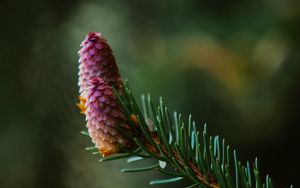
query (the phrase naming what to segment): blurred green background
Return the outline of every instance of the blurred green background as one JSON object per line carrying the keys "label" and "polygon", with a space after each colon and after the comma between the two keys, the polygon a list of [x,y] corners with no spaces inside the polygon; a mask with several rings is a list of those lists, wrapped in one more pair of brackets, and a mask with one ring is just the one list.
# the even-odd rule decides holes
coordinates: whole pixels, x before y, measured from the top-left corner
{"label": "blurred green background", "polygon": [[[120,168],[128,166],[124,161],[116,162],[98,163],[98,158],[85,151],[84,147],[90,145],[90,141],[78,133],[83,129],[84,119],[75,105],[78,93],[77,82],[77,72],[79,44],[89,31],[99,31],[109,40],[124,78],[128,78],[136,96],[149,92],[155,97],[163,96],[169,107],[186,115],[192,113],[200,128],[206,122],[211,135],[219,134],[238,150],[239,156],[244,162],[259,157],[263,174],[270,174],[276,186],[281,187],[293,184],[299,186],[299,163],[300,107],[299,101],[300,91],[300,0],[244,0],[201,0],[154,0],[150,1],[130,0],[92,1],[50,0],[39,1],[29,0],[0,1],[1,26],[0,81],[1,85],[0,170],[0,188],[33,188],[37,187],[52,188],[78,188],[151,187],[147,181],[161,177],[159,173],[151,172],[140,174],[123,174],[119,172]],[[177,185],[173,184],[165,187],[182,187],[185,183]]]}

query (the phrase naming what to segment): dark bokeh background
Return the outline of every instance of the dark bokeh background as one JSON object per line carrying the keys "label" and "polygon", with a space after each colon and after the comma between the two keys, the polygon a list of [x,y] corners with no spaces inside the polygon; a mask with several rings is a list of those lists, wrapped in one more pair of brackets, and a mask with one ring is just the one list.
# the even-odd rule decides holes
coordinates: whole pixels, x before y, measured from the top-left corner
{"label": "dark bokeh background", "polygon": [[154,0],[150,1],[130,0],[95,1],[47,0],[42,1],[26,0],[0,1],[1,12],[0,77],[1,88],[0,167],[0,188],[32,188],[36,187],[53,188],[71,188],[151,187],[146,183],[152,179],[161,177],[158,173],[153,172],[141,174],[120,174],[119,169],[128,165],[122,161],[99,164],[96,157],[86,152],[83,148],[90,144],[89,140],[79,134],[84,125],[84,117],[79,114],[75,106],[78,94],[77,81],[78,50],[80,42],[89,31],[100,31],[110,41],[124,78],[128,78],[136,95],[149,92],[155,97],[163,96],[169,107],[186,115],[192,113],[200,127],[207,122],[210,134],[219,134],[238,150],[240,158],[244,161],[259,157],[263,174],[270,174],[276,186],[281,187],[293,184],[299,186],[299,163],[300,107],[299,101],[300,91],[300,4],[298,0],[247,0],[243,1],[233,0],[188,0]]}

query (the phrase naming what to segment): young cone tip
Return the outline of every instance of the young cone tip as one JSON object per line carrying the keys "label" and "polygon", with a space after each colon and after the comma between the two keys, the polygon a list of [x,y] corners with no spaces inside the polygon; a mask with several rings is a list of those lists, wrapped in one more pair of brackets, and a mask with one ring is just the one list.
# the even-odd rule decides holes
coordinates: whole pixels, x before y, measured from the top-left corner
{"label": "young cone tip", "polygon": [[78,86],[79,84],[80,103],[76,105],[80,108],[81,112],[86,115],[87,126],[89,134],[93,142],[103,156],[107,156],[119,152],[121,148],[128,148],[132,147],[130,141],[121,134],[118,130],[119,127],[128,127],[126,118],[120,106],[117,98],[112,88],[115,88],[122,93],[123,86],[117,65],[111,49],[104,38],[102,38],[100,33],[94,32],[90,32],[85,38],[80,46],[82,47],[79,51],[80,58],[79,61],[79,79]]}

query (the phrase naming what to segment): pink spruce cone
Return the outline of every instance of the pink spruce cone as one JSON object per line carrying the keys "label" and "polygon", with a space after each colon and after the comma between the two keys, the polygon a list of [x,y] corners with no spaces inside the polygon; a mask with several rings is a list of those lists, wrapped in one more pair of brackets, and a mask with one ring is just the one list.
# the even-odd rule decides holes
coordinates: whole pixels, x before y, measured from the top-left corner
{"label": "pink spruce cone", "polygon": [[86,116],[88,130],[92,140],[103,156],[107,156],[118,152],[120,148],[129,148],[130,146],[129,141],[122,136],[115,127],[121,126],[127,128],[126,119],[115,95],[112,90],[113,87],[122,93],[123,89],[123,85],[116,62],[111,49],[104,38],[102,38],[100,33],[90,32],[81,44],[81,48],[79,52],[80,57],[79,62],[79,80],[78,84],[79,86],[80,100],[79,107]]}
{"label": "pink spruce cone", "polygon": [[104,38],[102,38],[100,33],[95,32],[91,32],[86,36],[84,41],[79,45],[82,47],[78,52],[80,56],[79,63],[79,80],[78,84],[80,88],[79,87],[80,96],[85,98],[87,85],[90,79],[96,76],[100,77],[118,90],[122,89],[122,82],[116,62],[111,49]]}
{"label": "pink spruce cone", "polygon": [[127,148],[130,146],[129,141],[120,134],[116,128],[116,127],[120,126],[124,128],[128,128],[125,115],[120,107],[117,99],[112,89],[111,85],[100,77],[95,77],[90,80],[87,89],[86,114],[87,124],[88,130],[93,142],[99,150],[103,156],[106,156],[115,153],[117,153],[120,148]]}

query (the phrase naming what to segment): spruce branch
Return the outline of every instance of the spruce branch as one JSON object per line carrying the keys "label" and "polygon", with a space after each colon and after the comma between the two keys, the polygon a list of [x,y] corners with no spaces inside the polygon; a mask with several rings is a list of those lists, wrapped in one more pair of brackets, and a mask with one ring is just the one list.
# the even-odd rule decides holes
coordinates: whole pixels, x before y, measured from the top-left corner
{"label": "spruce branch", "polygon": [[86,116],[88,132],[82,131],[81,133],[86,136],[90,136],[95,146],[85,148],[93,154],[101,154],[100,162],[122,159],[126,159],[128,163],[133,163],[151,158],[155,161],[148,166],[121,169],[121,172],[132,173],[153,170],[157,170],[166,175],[170,176],[170,178],[150,181],[150,185],[170,183],[179,181],[183,179],[189,179],[192,183],[189,187],[218,188],[273,188],[272,179],[267,175],[262,181],[257,158],[251,168],[250,161],[243,164],[238,160],[238,156],[236,150],[231,150],[229,145],[217,135],[213,137],[207,134],[207,125],[203,125],[203,130],[199,130],[191,115],[186,120],[180,113],[174,112],[173,116],[166,107],[162,98],[160,98],[158,107],[155,107],[149,94],[141,96],[141,102],[142,106],[139,106],[129,87],[127,82],[124,83],[120,78],[119,72],[110,48],[106,42],[99,33],[89,33],[82,44],[79,71],[80,100],[79,107]]}
{"label": "spruce branch", "polygon": [[[125,93],[121,93],[114,89],[114,91],[121,105],[124,110],[132,130],[128,135],[128,129],[121,128],[118,130],[139,147],[136,151],[126,151],[125,149],[123,154],[116,154],[109,157],[103,157],[100,161],[106,161],[126,158],[128,163],[132,163],[149,158],[157,159],[157,162],[148,166],[130,169],[122,169],[121,172],[131,173],[132,172],[141,172],[155,169],[171,177],[169,179],[155,180],[148,182],[152,185],[176,182],[186,178],[190,179],[193,183],[188,187],[223,188],[243,187],[248,188],[254,187],[259,188],[272,188],[273,186],[271,179],[268,175],[262,181],[259,173],[258,160],[256,158],[252,169],[248,160],[245,166],[239,161],[235,150],[231,151],[229,145],[226,145],[225,139],[222,139],[218,136],[212,137],[207,134],[207,127],[205,124],[201,135],[190,114],[188,121],[185,122],[181,114],[174,112],[172,117],[168,109],[165,105],[161,97],[159,101],[159,106],[155,108],[151,99],[150,95],[142,95],[141,98],[142,107],[139,107],[129,87],[125,83]],[[168,168],[164,167],[161,163],[165,163]]]}

